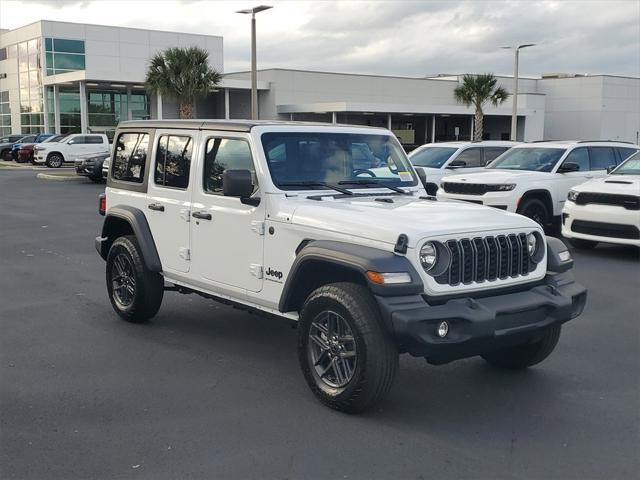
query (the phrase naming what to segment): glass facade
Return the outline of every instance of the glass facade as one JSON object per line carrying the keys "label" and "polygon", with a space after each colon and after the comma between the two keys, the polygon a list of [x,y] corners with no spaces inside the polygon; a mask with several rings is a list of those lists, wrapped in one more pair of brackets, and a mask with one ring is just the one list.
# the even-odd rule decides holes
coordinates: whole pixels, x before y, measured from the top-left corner
{"label": "glass facade", "polygon": [[11,131],[11,114],[9,100],[9,91],[0,91],[0,136],[10,135]]}
{"label": "glass facade", "polygon": [[41,66],[40,60],[41,56],[41,43],[40,39],[33,39],[26,42],[18,43],[17,48],[18,72],[20,103],[21,125],[21,133],[27,134],[32,133],[40,133],[44,131],[44,123]]}
{"label": "glass facade", "polygon": [[[128,99],[126,91],[110,90],[92,90],[88,92],[88,105],[89,127],[115,127],[120,121],[124,121],[128,119]],[[131,92],[131,111],[133,120],[150,119],[149,99],[145,93]]]}
{"label": "glass facade", "polygon": [[[80,102],[79,86],[66,88],[60,87],[59,91],[60,113],[60,133],[81,133],[81,127]],[[47,87],[47,96],[49,116],[49,123],[53,131],[55,123],[55,109],[53,88]]]}
{"label": "glass facade", "polygon": [[46,72],[47,75],[52,75],[85,69],[85,48],[84,41],[77,40],[50,38],[45,38]]}

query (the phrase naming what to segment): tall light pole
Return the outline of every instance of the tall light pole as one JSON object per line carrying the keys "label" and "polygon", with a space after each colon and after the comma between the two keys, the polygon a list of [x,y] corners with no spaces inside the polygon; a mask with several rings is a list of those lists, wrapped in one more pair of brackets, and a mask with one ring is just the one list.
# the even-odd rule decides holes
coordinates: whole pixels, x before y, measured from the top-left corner
{"label": "tall light pole", "polygon": [[510,46],[500,47],[506,49],[515,49],[514,62],[514,74],[513,72],[514,82],[513,91],[512,108],[511,131],[510,138],[512,141],[516,141],[517,131],[517,107],[518,85],[519,52],[518,50],[529,47],[537,45],[535,44],[523,44],[516,47]]}
{"label": "tall light pole", "polygon": [[256,42],[256,25],[255,14],[273,8],[272,6],[261,5],[253,8],[238,11],[235,13],[247,14],[251,14],[251,119],[257,119],[258,117],[257,80]]}

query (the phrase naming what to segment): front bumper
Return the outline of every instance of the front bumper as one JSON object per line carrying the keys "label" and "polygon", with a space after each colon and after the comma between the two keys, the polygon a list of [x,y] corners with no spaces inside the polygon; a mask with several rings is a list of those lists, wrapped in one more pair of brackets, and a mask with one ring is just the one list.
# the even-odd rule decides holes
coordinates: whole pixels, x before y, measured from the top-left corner
{"label": "front bumper", "polygon": [[573,202],[567,201],[563,210],[562,219],[562,235],[567,238],[573,238],[600,242],[640,246],[640,211],[627,209],[621,206],[596,204],[578,205]]}
{"label": "front bumper", "polygon": [[[458,359],[482,354],[497,349],[526,342],[544,333],[550,326],[565,323],[581,314],[585,305],[587,293],[585,288],[574,281],[572,273],[568,271],[564,273],[548,273],[543,282],[524,290],[490,296],[457,298],[438,303],[418,295],[398,297],[376,297],[386,323],[393,331],[400,351],[424,357],[431,363],[438,364]],[[437,333],[438,325],[443,321],[448,322],[449,330],[445,338],[440,338]]]}

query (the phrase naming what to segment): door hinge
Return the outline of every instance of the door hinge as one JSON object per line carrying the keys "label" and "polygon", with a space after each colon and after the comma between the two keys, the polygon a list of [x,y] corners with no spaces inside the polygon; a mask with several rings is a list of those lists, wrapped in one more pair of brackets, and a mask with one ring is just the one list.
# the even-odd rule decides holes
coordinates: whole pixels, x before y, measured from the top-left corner
{"label": "door hinge", "polygon": [[181,209],[180,212],[180,218],[184,220],[186,222],[190,222],[191,214],[190,210],[188,209]]}
{"label": "door hinge", "polygon": [[263,279],[263,266],[259,264],[250,264],[250,273],[254,276],[259,279]]}
{"label": "door hinge", "polygon": [[265,223],[261,221],[252,221],[251,224],[251,229],[259,235],[264,235],[265,231]]}
{"label": "door hinge", "polygon": [[180,247],[179,250],[179,256],[183,259],[189,261],[190,259],[190,249],[186,247]]}

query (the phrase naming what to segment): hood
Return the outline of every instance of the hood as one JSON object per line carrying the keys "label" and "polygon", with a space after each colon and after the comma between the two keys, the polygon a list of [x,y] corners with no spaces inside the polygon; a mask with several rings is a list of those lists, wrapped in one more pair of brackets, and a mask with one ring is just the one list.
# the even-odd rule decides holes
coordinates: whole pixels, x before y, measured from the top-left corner
{"label": "hood", "polygon": [[572,188],[580,192],[592,192],[640,196],[640,175],[617,175],[613,174],[602,178],[594,179]]}
{"label": "hood", "polygon": [[490,184],[517,183],[521,180],[526,180],[528,181],[540,179],[550,181],[553,177],[547,172],[527,171],[500,169],[486,169],[485,171],[473,173],[450,175],[446,177],[446,182],[456,182]]}
{"label": "hood", "polygon": [[[459,234],[521,228],[529,230],[538,228],[537,224],[528,218],[501,210],[463,202],[444,202],[433,200],[422,200],[417,197],[380,195],[379,197],[373,196],[335,199],[326,196],[321,200],[311,200],[305,197],[287,199],[298,204],[293,207],[291,222],[298,225],[395,244],[400,233],[408,235],[410,247],[415,247],[421,239],[440,235]],[[385,200],[378,202],[376,198]]]}

